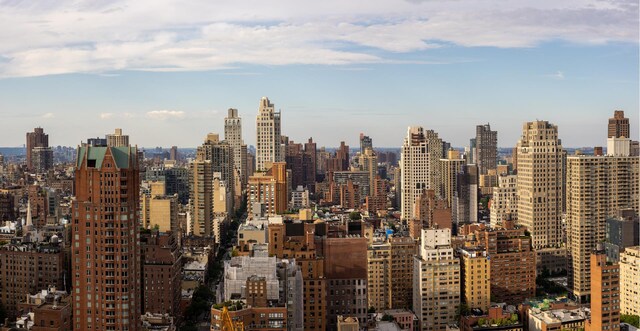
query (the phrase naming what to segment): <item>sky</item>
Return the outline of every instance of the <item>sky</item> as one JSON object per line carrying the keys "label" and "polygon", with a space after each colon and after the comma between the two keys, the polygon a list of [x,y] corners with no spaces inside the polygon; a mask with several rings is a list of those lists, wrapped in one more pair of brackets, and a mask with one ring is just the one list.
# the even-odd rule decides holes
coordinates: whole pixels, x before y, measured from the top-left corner
{"label": "sky", "polygon": [[255,118],[260,98],[266,95],[282,113],[282,133],[301,143],[312,137],[321,146],[337,146],[343,140],[355,148],[361,131],[373,138],[374,147],[400,147],[408,126],[418,125],[438,132],[441,138],[455,146],[465,146],[475,134],[475,125],[489,123],[498,133],[498,146],[515,146],[525,121],[546,120],[557,125],[564,147],[606,146],[607,119],[619,108],[630,118],[632,138],[638,140],[639,114],[639,14],[637,0],[558,0],[516,1],[492,0],[369,0],[365,1],[239,0],[36,1],[0,0],[0,146],[23,146],[26,132],[38,126],[43,127],[52,145],[74,146],[90,137],[103,136],[121,127],[132,143],[146,147],[165,146],[194,147],[201,144],[208,131],[222,133],[228,108],[237,108],[242,119],[245,144],[255,145]]}

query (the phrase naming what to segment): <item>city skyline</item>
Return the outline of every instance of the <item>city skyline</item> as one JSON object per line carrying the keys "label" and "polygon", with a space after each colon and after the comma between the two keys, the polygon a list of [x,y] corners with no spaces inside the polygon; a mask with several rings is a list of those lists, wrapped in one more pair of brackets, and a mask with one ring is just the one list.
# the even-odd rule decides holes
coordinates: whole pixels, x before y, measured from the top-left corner
{"label": "city skyline", "polygon": [[[255,123],[260,97],[267,96],[282,112],[282,134],[300,142],[312,136],[319,146],[338,146],[341,139],[356,147],[361,132],[371,136],[376,147],[400,147],[406,127],[419,125],[435,131],[454,146],[467,146],[476,125],[489,123],[499,134],[498,147],[515,147],[522,123],[539,119],[559,125],[559,136],[567,148],[603,145],[607,132],[598,124],[616,109],[624,110],[631,123],[639,123],[638,44],[638,4],[625,1],[591,1],[510,3],[471,1],[376,1],[360,7],[357,3],[284,3],[279,8],[264,2],[243,3],[223,2],[182,5],[168,1],[163,6],[115,1],[88,5],[63,1],[44,6],[12,1],[0,5],[0,16],[6,43],[0,46],[0,135],[0,146],[21,146],[23,133],[41,125],[51,136],[51,145],[75,146],[87,138],[121,127],[138,146],[197,146],[208,132],[223,133],[223,120],[229,108],[236,108],[245,123],[244,142],[255,146]],[[638,140],[638,125],[632,126],[631,139]],[[162,11],[169,6],[176,10],[170,16]]]}

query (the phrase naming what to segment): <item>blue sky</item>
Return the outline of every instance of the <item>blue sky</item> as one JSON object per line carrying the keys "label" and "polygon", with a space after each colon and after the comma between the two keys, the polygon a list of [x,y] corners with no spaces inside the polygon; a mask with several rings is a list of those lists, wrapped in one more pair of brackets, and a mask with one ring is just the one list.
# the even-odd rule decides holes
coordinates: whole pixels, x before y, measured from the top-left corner
{"label": "blue sky", "polygon": [[443,139],[459,147],[467,144],[477,125],[489,122],[499,133],[499,146],[515,146],[523,122],[539,119],[557,124],[565,147],[606,145],[606,122],[615,109],[623,109],[631,121],[633,138],[638,139],[639,105],[638,7],[636,1],[548,1],[524,2],[483,1],[382,1],[352,2],[248,1],[192,2],[187,6],[172,0],[148,2],[97,1],[87,4],[62,1],[44,6],[20,1],[0,1],[0,128],[0,146],[23,145],[25,132],[36,126],[44,127],[53,145],[75,145],[88,137],[103,135],[121,126],[137,145],[191,147],[200,144],[207,132],[222,132],[227,107],[238,108],[244,122],[244,142],[255,144],[255,117],[260,96],[268,96],[283,113],[283,133],[298,142],[313,136],[320,145],[337,146],[341,139],[355,147],[360,131],[372,136],[376,147],[400,146],[408,125],[420,125],[437,131]]}

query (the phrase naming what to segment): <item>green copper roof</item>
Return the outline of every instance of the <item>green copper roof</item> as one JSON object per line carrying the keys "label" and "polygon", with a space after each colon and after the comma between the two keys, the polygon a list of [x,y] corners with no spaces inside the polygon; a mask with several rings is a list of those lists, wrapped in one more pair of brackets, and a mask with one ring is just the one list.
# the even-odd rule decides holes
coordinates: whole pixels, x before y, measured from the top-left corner
{"label": "green copper roof", "polygon": [[116,167],[120,169],[125,169],[130,167],[129,161],[132,160],[134,163],[137,158],[137,148],[135,147],[124,146],[118,147],[105,147],[101,146],[97,147],[91,146],[83,146],[78,148],[76,167],[80,167],[86,162],[87,167],[101,168],[108,149],[110,149],[111,153],[116,164]]}

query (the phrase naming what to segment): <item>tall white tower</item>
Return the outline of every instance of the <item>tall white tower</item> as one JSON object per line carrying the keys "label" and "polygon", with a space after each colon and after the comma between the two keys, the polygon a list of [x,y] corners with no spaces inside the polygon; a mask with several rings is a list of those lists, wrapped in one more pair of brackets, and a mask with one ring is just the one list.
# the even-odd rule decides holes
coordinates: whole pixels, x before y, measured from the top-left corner
{"label": "tall white tower", "polygon": [[282,162],[284,158],[281,154],[281,115],[280,111],[276,112],[274,106],[267,97],[262,97],[260,101],[259,110],[256,121],[257,138],[256,151],[256,170],[265,170],[266,163],[278,162]]}

